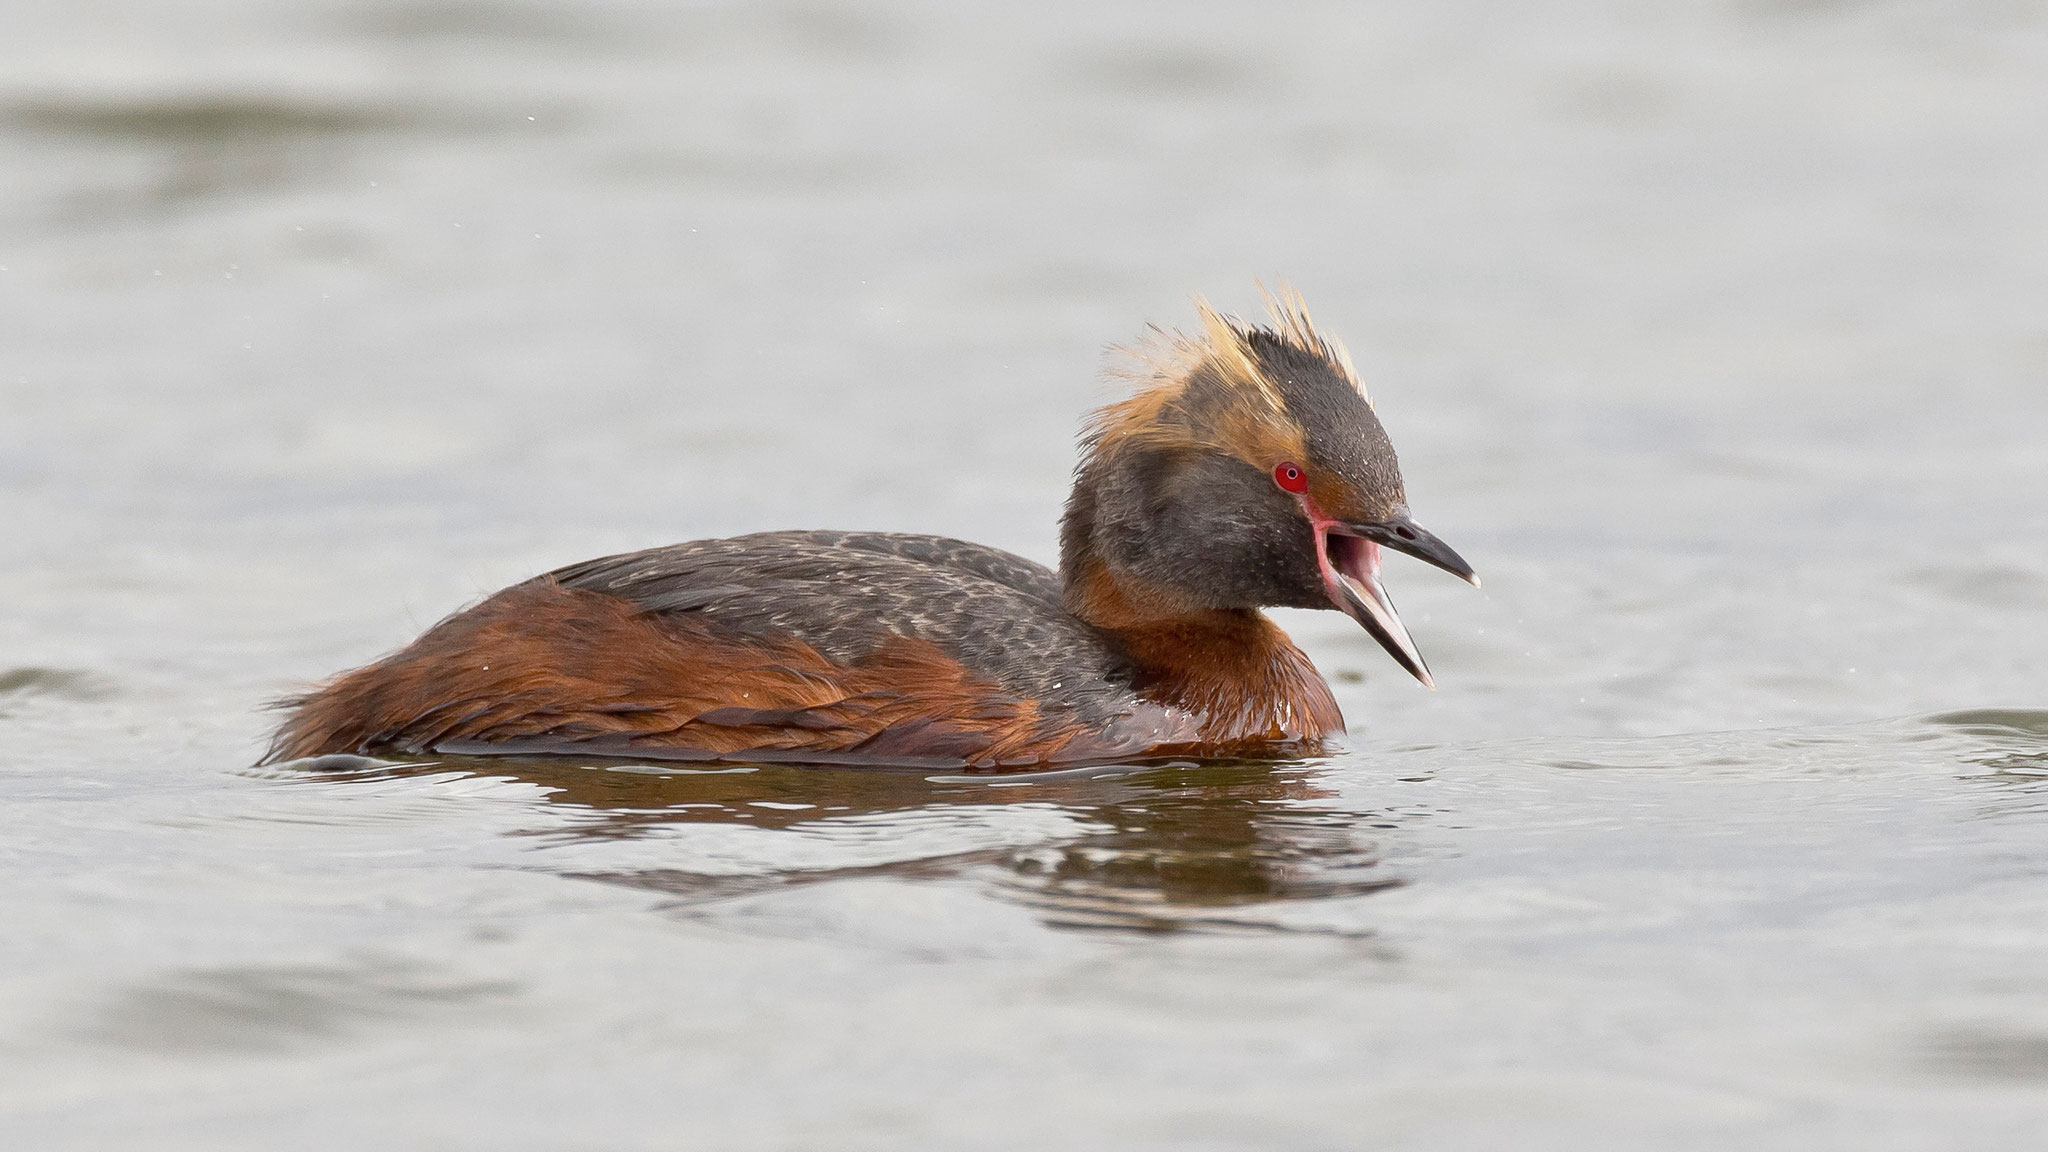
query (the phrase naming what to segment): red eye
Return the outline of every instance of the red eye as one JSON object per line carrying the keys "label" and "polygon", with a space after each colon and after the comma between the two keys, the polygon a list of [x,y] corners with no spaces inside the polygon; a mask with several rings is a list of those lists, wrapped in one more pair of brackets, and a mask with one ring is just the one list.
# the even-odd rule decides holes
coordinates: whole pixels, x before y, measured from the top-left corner
{"label": "red eye", "polygon": [[1305,473],[1291,461],[1278,464],[1274,469],[1273,474],[1276,484],[1284,490],[1298,494],[1306,492],[1308,485]]}

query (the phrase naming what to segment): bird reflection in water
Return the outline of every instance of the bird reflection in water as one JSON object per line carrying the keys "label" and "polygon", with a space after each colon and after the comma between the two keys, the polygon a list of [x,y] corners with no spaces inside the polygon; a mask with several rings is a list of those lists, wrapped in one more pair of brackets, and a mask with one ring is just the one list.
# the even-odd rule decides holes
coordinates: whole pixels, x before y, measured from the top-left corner
{"label": "bird reflection in water", "polygon": [[2048,709],[1972,709],[1926,717],[1927,733],[1915,734],[1924,738],[1967,738],[1959,759],[1970,767],[1957,778],[1986,787],[1985,802],[1979,814],[1988,818],[2035,816],[2048,811]]}
{"label": "bird reflection in water", "polygon": [[551,804],[581,810],[566,834],[594,840],[635,838],[667,825],[722,824],[801,833],[856,820],[866,827],[951,811],[965,820],[995,804],[1051,807],[1075,819],[1075,833],[1059,843],[975,850],[857,867],[766,870],[745,876],[709,875],[678,869],[570,873],[583,878],[662,891],[687,904],[717,901],[789,885],[858,877],[936,879],[970,875],[987,882],[995,895],[1034,908],[1047,923],[1065,927],[1165,932],[1280,929],[1268,914],[1276,904],[1368,894],[1402,883],[1384,867],[1374,836],[1395,826],[1390,813],[1329,806],[1338,794],[1318,781],[1324,770],[1314,763],[1232,762],[1082,770],[1022,777],[948,777],[887,770],[765,766],[692,772],[667,767],[557,759],[453,758],[400,762],[330,755],[281,766],[302,778],[376,780],[455,773],[536,784]]}

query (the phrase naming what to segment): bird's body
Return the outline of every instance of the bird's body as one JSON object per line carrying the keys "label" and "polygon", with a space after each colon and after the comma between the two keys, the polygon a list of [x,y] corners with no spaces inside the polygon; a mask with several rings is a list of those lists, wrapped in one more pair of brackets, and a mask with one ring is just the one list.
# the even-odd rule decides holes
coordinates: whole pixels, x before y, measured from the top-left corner
{"label": "bird's body", "polygon": [[[1097,415],[1063,525],[1061,572],[992,548],[945,538],[891,533],[781,532],[699,541],[583,562],[511,587],[439,623],[407,648],[292,701],[269,755],[276,760],[330,753],[565,754],[683,760],[786,761],[1003,771],[1180,756],[1288,755],[1313,752],[1344,724],[1325,681],[1258,606],[1342,607],[1427,680],[1393,614],[1343,599],[1384,601],[1369,531],[1468,577],[1462,561],[1405,519],[1391,452],[1348,368],[1293,304],[1279,332],[1241,329],[1205,311],[1206,340],[1180,340],[1151,388]],[[1331,406],[1365,432],[1362,446],[1291,415],[1298,406],[1314,420]],[[1371,523],[1349,523],[1357,507],[1325,516],[1317,497],[1334,507],[1380,500]]]}
{"label": "bird's body", "polygon": [[345,749],[423,752],[572,753],[675,759],[775,760],[986,769],[1045,767],[1194,751],[1305,746],[1342,724],[1326,688],[1301,653],[1260,616],[1219,621],[1218,647],[1240,662],[1271,665],[1273,683],[1235,694],[1210,690],[1201,665],[1162,668],[1139,665],[1132,645],[1063,611],[1057,573],[1014,555],[956,540],[889,533],[777,532],[696,542],[587,562],[514,586],[443,622],[402,653],[342,678],[298,707],[285,755]]}

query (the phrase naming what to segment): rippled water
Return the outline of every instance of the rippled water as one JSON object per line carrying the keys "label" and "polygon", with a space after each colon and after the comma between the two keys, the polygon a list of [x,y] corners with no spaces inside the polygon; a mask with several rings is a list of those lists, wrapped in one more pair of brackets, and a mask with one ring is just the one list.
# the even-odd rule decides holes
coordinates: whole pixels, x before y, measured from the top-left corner
{"label": "rippled water", "polygon": [[[2048,12],[2029,4],[1389,5],[1294,7],[319,3],[107,4],[11,14],[0,52],[0,1143],[10,1148],[1929,1148],[2035,1148],[2048,1121],[2048,171]],[[999,780],[780,768],[695,773],[627,764],[326,760],[254,769],[274,697],[396,646],[449,609],[530,573],[602,553],[767,527],[874,527],[964,535],[1049,560],[1078,415],[1102,399],[1101,346],[1190,316],[1190,293],[1247,309],[1255,277],[1291,280],[1352,349],[1401,452],[1417,516],[1481,568],[1484,595],[1397,557],[1389,577],[1442,688],[1423,692],[1335,613],[1282,614],[1337,687],[1350,748],[1314,763],[1181,766]]]}

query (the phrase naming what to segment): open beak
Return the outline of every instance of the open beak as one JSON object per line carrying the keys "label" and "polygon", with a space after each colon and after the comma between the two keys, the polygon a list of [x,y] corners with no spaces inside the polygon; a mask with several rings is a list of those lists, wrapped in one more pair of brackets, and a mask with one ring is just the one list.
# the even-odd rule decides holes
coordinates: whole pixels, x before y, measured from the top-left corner
{"label": "open beak", "polygon": [[1475,587],[1480,587],[1480,580],[1470,565],[1445,543],[1418,525],[1403,510],[1380,522],[1342,525],[1342,530],[1356,536],[1417,558],[1451,573]]}
{"label": "open beak", "polygon": [[1433,678],[1379,578],[1381,545],[1412,555],[1478,586],[1479,581],[1471,566],[1450,547],[1412,521],[1403,510],[1380,522],[1350,524],[1330,522],[1319,525],[1316,534],[1318,557],[1328,591],[1335,606],[1359,622],[1397,662],[1425,685],[1434,688]]}

